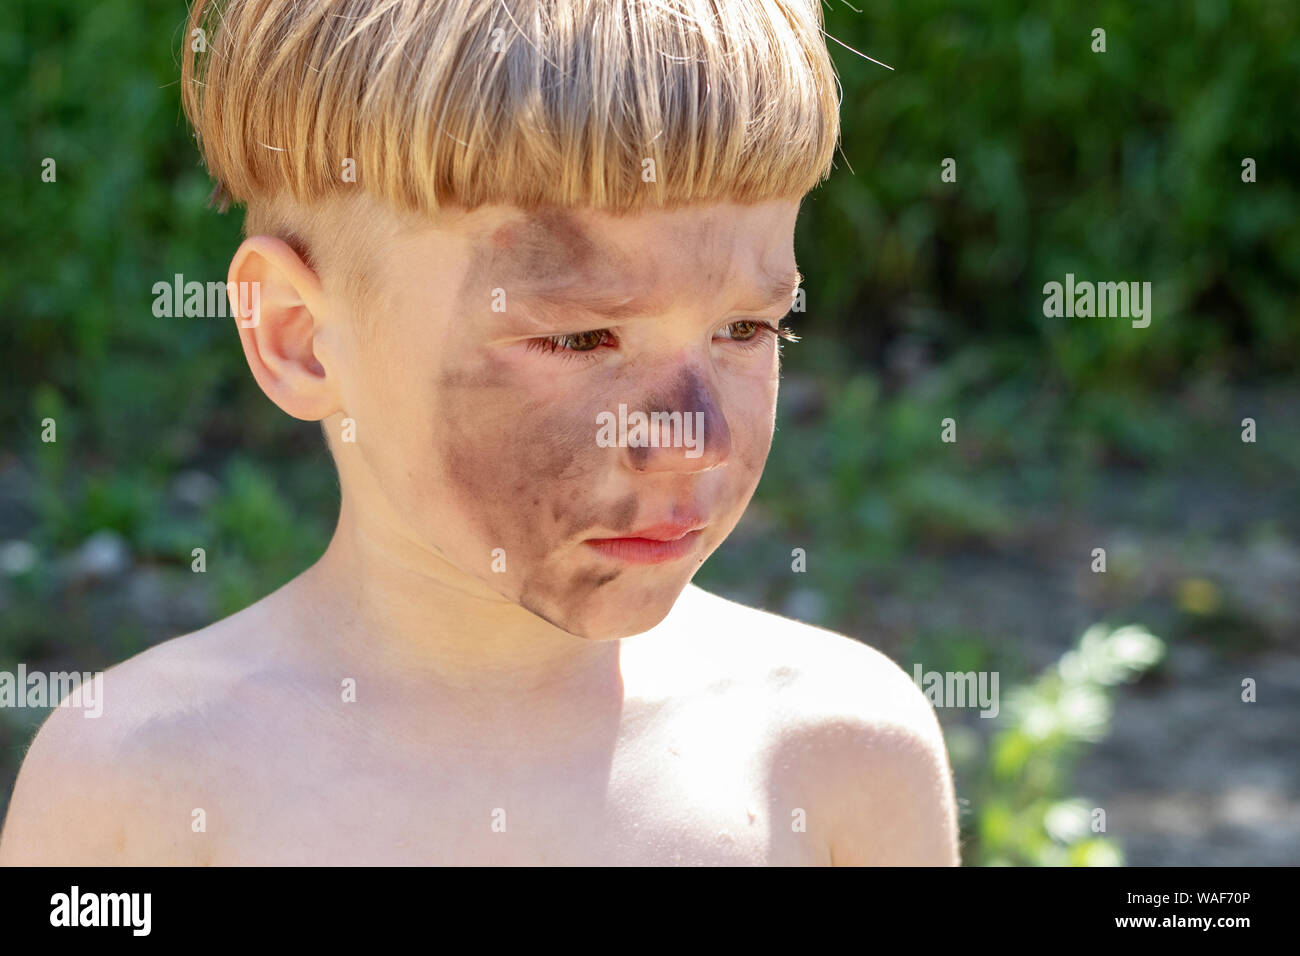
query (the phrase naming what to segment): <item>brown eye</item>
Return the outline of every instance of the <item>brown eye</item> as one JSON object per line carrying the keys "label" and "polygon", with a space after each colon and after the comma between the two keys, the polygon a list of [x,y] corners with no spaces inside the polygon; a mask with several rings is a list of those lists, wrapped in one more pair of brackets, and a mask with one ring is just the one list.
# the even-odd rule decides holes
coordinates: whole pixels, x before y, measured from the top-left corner
{"label": "brown eye", "polygon": [[563,343],[572,351],[589,351],[598,347],[603,340],[604,330],[596,330],[562,336]]}
{"label": "brown eye", "polygon": [[594,354],[604,343],[617,344],[608,330],[601,329],[582,332],[544,337],[533,339],[528,342],[527,348],[558,356],[567,359],[580,359],[593,362],[596,358]]}
{"label": "brown eye", "polygon": [[736,332],[731,337],[736,340],[741,341],[748,341],[758,334],[761,328],[759,323],[747,320],[741,320],[731,324],[731,328]]}

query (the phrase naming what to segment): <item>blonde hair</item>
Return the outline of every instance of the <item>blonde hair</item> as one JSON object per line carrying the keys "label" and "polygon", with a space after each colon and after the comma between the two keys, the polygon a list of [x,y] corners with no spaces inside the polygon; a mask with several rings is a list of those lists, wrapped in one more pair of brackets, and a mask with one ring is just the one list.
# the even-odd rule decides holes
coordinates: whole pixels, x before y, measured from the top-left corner
{"label": "blonde hair", "polygon": [[[803,196],[828,175],[839,134],[837,77],[824,42],[820,0],[197,0],[193,0],[183,53],[181,99],[216,187],[212,198],[224,210],[232,200],[247,205],[245,233],[268,232],[310,240],[312,209],[361,191],[401,211],[430,215],[447,206],[471,210],[481,205],[587,207],[618,213],[718,200],[743,204]],[[345,160],[351,160],[355,183],[344,179]]]}

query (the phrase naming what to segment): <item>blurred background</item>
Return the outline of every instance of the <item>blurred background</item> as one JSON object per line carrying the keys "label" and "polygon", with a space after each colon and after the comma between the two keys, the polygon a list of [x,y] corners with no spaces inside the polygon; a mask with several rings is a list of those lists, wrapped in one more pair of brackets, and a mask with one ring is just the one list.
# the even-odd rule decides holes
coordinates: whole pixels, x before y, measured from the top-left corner
{"label": "blurred background", "polygon": [[[1271,0],[1147,4],[930,0],[851,7],[837,0],[825,7],[829,34],[896,68],[888,72],[828,40],[843,83],[843,150],[831,179],[806,200],[796,239],[808,306],[789,320],[804,341],[786,345],[778,429],[765,477],[741,526],[695,580],[707,589],[867,640],[906,669],[998,673],[1001,712],[983,720],[975,708],[940,708],[961,797],[964,859],[968,865],[1283,864],[1300,862],[1300,376],[1300,6]],[[155,318],[152,286],[175,275],[221,281],[239,239],[240,215],[206,208],[210,186],[179,107],[177,59],[185,8],[162,0],[12,0],[0,29],[0,201],[4,222],[0,280],[0,670],[97,670],[247,606],[304,569],[324,549],[337,509],[336,479],[318,427],[289,419],[262,396],[247,370],[230,319]],[[1042,287],[1069,274],[1088,281],[1151,281],[1151,326],[1135,330],[1126,318],[1045,318]],[[42,712],[0,707],[0,814]],[[207,572],[191,572],[191,548],[207,548]],[[40,440],[44,418],[57,421],[57,442]],[[956,442],[940,441],[942,419],[955,419]],[[44,158],[56,159],[56,182],[41,181]],[[806,571],[792,572],[792,549],[806,550]],[[943,159],[955,159],[955,183],[941,180]],[[1244,417],[1256,421],[1256,441],[1242,441]],[[1256,703],[1241,700],[1247,677],[1256,683]],[[1093,52],[1095,28],[1105,29],[1106,52]],[[1254,159],[1256,182],[1242,182],[1245,158]]]}

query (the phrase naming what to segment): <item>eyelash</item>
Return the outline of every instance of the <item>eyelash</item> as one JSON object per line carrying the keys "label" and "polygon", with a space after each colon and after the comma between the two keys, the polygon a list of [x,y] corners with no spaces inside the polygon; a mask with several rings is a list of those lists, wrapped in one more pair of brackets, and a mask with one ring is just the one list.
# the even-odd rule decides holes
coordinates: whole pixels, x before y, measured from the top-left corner
{"label": "eyelash", "polygon": [[[612,334],[606,328],[587,332],[571,333],[532,339],[528,343],[527,350],[536,350],[552,354],[560,354],[565,359],[594,360],[605,338],[612,338]],[[775,335],[787,341],[798,341],[799,337],[786,327],[780,327],[769,322],[756,319],[744,319],[729,323],[727,327],[747,323],[753,323],[760,330],[751,339],[734,339],[735,344],[747,350],[757,349],[769,335]],[[590,333],[602,333],[602,340],[595,348],[580,350],[561,347],[566,340]]]}

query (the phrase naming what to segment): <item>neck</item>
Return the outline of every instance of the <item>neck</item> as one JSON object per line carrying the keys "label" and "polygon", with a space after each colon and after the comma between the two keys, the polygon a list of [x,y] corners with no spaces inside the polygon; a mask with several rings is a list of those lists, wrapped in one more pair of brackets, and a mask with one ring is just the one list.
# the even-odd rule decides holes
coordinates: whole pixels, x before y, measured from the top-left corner
{"label": "neck", "polygon": [[568,699],[575,693],[607,695],[619,687],[619,640],[593,641],[571,635],[519,606],[390,526],[365,522],[345,500],[334,536],[324,555],[303,577],[304,593],[330,656],[361,672],[381,678],[390,686],[410,686],[423,692],[439,691],[444,699],[463,695],[494,706],[532,706],[545,698]]}

